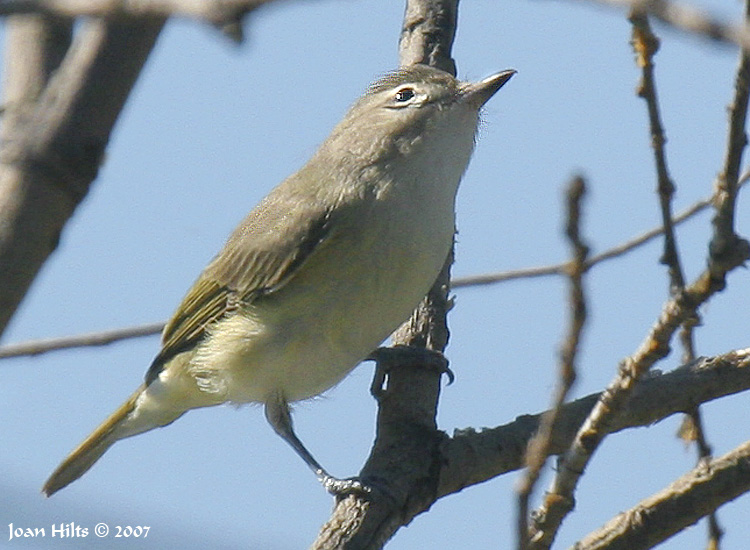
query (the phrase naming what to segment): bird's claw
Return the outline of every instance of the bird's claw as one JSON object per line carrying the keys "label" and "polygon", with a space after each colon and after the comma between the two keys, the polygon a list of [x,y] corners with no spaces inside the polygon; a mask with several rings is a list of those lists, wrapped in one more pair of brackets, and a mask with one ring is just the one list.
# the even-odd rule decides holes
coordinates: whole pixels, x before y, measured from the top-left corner
{"label": "bird's claw", "polygon": [[453,371],[449,367],[448,360],[443,353],[425,348],[410,346],[399,345],[391,347],[382,347],[378,348],[368,355],[367,360],[376,361],[376,372],[370,389],[373,396],[377,398],[382,394],[386,376],[394,364],[422,367],[433,368],[442,374],[446,374],[448,378],[448,385],[452,384],[455,378]]}
{"label": "bird's claw", "polygon": [[336,478],[327,474],[323,474],[317,478],[329,494],[340,497],[348,494],[369,495],[372,493],[372,488],[366,485],[357,478],[350,478],[342,479]]}

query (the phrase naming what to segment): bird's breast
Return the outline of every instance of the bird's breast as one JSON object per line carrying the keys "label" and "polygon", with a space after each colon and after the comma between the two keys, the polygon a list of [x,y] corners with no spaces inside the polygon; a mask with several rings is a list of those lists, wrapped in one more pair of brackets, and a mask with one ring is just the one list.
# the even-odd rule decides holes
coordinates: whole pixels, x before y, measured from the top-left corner
{"label": "bird's breast", "polygon": [[380,344],[407,318],[435,281],[451,246],[454,229],[454,206],[456,190],[471,152],[471,143],[428,159],[417,159],[418,171],[411,162],[370,174],[371,180],[357,183],[369,187],[371,192],[338,212],[327,235],[282,287],[254,302],[231,317],[218,323],[197,356],[195,371],[209,381],[207,388],[216,387],[226,392],[227,399],[236,402],[265,401],[269,395],[281,393],[290,402],[317,395],[333,386]]}

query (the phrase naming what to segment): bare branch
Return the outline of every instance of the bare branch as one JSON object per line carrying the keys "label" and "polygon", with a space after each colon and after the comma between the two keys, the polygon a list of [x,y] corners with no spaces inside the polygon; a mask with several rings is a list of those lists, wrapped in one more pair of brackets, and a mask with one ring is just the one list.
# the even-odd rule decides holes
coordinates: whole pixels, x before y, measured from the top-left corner
{"label": "bare branch", "polygon": [[[380,548],[400,526],[408,524],[416,515],[426,511],[440,498],[460,491],[470,486],[523,467],[528,442],[538,430],[542,417],[549,412],[535,415],[525,415],[506,425],[478,432],[473,429],[457,430],[451,438],[441,432],[429,434],[419,429],[401,432],[409,451],[390,463],[380,480],[395,479],[388,496],[376,492],[368,500],[352,494],[337,502],[334,516],[341,520],[341,530],[329,524],[321,532],[314,548],[339,549],[358,542],[357,548]],[[703,358],[666,374],[652,373],[635,389],[630,400],[610,427],[612,433],[634,427],[648,426],[671,415],[680,413],[692,406],[750,389],[750,348],[711,358]],[[603,395],[593,394],[562,406],[551,443],[550,454],[559,454],[566,450],[592,409]],[[431,443],[427,452],[434,453],[429,462],[414,470],[413,457],[422,453],[421,444],[437,437],[441,440],[436,449]],[[401,485],[399,476],[416,476],[417,480],[410,485]],[[362,523],[353,523],[357,517]],[[400,491],[408,487],[406,494]]]}
{"label": "bare branch", "polygon": [[675,2],[671,0],[589,0],[599,4],[624,9],[630,12],[650,15],[662,22],[677,30],[702,37],[717,42],[734,44],[750,51],[750,30],[747,25],[738,25],[717,18],[706,12],[679,2]]}
{"label": "bare branch", "polygon": [[[69,17],[84,16],[101,17],[136,16],[183,17],[207,21],[219,27],[224,27],[230,24],[237,25],[245,15],[272,0],[49,0],[0,0],[0,16],[23,13],[39,13]],[[664,23],[680,31],[700,36],[715,41],[734,44],[750,49],[750,33],[747,27],[726,22],[696,8],[669,0],[592,0],[596,3],[652,15]],[[413,29],[418,29],[423,36],[432,35],[429,41],[441,35],[442,27],[436,26],[437,32],[433,33],[422,21],[422,14],[427,21],[434,21],[437,13],[431,9],[430,2],[421,2],[405,19],[404,32],[411,34]],[[450,18],[455,10],[442,10],[442,16]],[[444,52],[438,54],[447,59],[450,55],[450,46]],[[435,2],[431,5],[442,9],[442,2]],[[429,56],[430,49],[423,49]]]}
{"label": "bare branch", "polygon": [[622,513],[575,545],[575,550],[637,550],[651,548],[689,526],[719,507],[750,490],[750,441],[721,457],[699,465],[692,471],[684,475],[658,493],[644,500],[629,511]]}
{"label": "bare branch", "polygon": [[[735,94],[729,109],[730,116],[727,147],[724,166],[715,183],[714,200],[716,210],[713,222],[714,232],[709,249],[709,269],[720,285],[724,283],[725,264],[735,263],[739,257],[744,262],[750,255],[750,244],[735,233],[734,223],[735,215],[735,206],[738,188],[739,172],[743,152],[747,142],[745,127],[750,89],[750,50],[740,51],[740,58],[735,81]],[[744,4],[746,21],[750,20],[750,0]]]}
{"label": "bare branch", "polygon": [[[729,110],[730,118],[727,149],[724,168],[717,179],[714,197],[716,212],[713,220],[714,234],[710,244],[709,269],[721,273],[724,262],[733,262],[732,256],[748,257],[750,246],[746,240],[742,239],[735,233],[734,226],[736,199],[743,179],[739,177],[742,155],[747,143],[747,137],[745,131],[750,83],[750,51],[745,49],[741,51],[735,84],[735,95]],[[692,431],[699,450],[700,463],[709,460],[712,451],[706,440],[698,409],[693,410],[691,418]],[[723,532],[713,512],[709,517],[709,546],[717,549]],[[750,2],[745,2],[745,21],[750,20]]]}
{"label": "bare branch", "polygon": [[439,68],[454,75],[457,73],[455,62],[451,56],[451,52],[456,29],[458,1],[432,0],[424,0],[416,1],[407,1],[399,45],[399,50],[401,65],[425,64]]}
{"label": "bare branch", "polygon": [[[560,263],[551,265],[461,277],[453,279],[451,283],[452,288],[461,288],[473,286],[480,286],[508,281],[512,280],[557,275],[564,275],[567,263]],[[662,225],[645,232],[638,236],[598,254],[594,255],[587,259],[585,266],[587,271],[597,264],[626,254],[662,235],[664,230]],[[679,225],[711,206],[711,198],[697,202],[673,218],[673,225]],[[746,173],[742,178],[741,185],[747,182],[750,177],[750,173]]]}
{"label": "bare branch", "polygon": [[612,425],[631,396],[639,380],[645,376],[653,365],[668,354],[671,337],[683,322],[695,313],[698,308],[720,289],[710,271],[706,270],[699,278],[681,293],[668,301],[656,323],[635,353],[623,361],[618,374],[604,392],[588,418],[579,431],[570,449],[564,455],[553,483],[536,517],[532,548],[546,549],[550,546],[561,523],[574,506],[573,496],[579,480],[597,448],[610,431]]}
{"label": "bare branch", "polygon": [[[674,192],[674,185],[668,171],[665,147],[666,141],[661,118],[654,74],[654,64],[653,59],[659,47],[659,39],[653,33],[646,14],[633,12],[629,19],[633,27],[632,45],[636,54],[636,62],[642,69],[642,78],[637,90],[638,95],[646,101],[658,180],[657,189],[665,234],[664,251],[660,261],[668,267],[670,286],[670,295],[674,296],[683,290],[685,282],[676,242],[672,220],[672,199]],[[696,443],[700,464],[711,459],[711,449],[706,438],[699,407],[695,406],[685,415],[679,433],[683,440]],[[687,364],[695,359],[694,327],[700,324],[700,315],[696,312],[695,316],[684,322],[679,333],[679,338],[683,349],[682,360]],[[712,511],[709,515],[709,547],[717,550],[722,533],[716,514]]]}
{"label": "bare branch", "polygon": [[[3,79],[4,99],[2,126],[0,136],[0,144],[12,141],[24,129],[24,121],[32,110],[35,103],[47,85],[51,75],[59,66],[70,44],[72,29],[70,21],[36,15],[13,16],[7,21],[6,50]],[[0,312],[0,335],[4,326],[3,315],[10,317],[12,311],[25,293],[26,286],[18,287],[6,286],[0,298],[0,308],[4,310],[7,303],[11,304],[11,311],[6,314]],[[15,197],[7,196],[0,196],[0,216],[12,224],[13,216],[12,209],[17,207]],[[8,240],[13,239],[13,234],[6,229],[0,227],[0,261],[8,257],[3,252],[9,245]],[[0,281],[4,280],[2,275],[10,269],[23,270],[23,265],[0,267]],[[25,251],[19,247],[11,256],[16,257]],[[0,193],[4,189],[0,174]]]}
{"label": "bare branch", "polygon": [[550,413],[544,416],[538,432],[529,443],[526,455],[527,470],[517,490],[518,496],[518,548],[522,550],[528,548],[528,527],[529,499],[538,480],[543,467],[550,453],[552,435],[556,427],[562,407],[576,378],[575,362],[583,328],[586,320],[586,303],[583,288],[583,276],[585,272],[585,262],[589,249],[580,236],[581,202],[585,192],[585,183],[582,177],[576,177],[570,184],[567,194],[567,222],[566,233],[571,245],[573,257],[568,267],[570,286],[569,302],[572,314],[569,323],[568,335],[561,349],[558,382]]}
{"label": "bare branch", "polygon": [[13,357],[38,355],[52,351],[82,347],[101,346],[126,339],[155,335],[161,333],[164,323],[149,324],[106,331],[101,331],[73,336],[30,341],[0,347],[0,359]]}
{"label": "bare branch", "polygon": [[659,40],[652,31],[647,17],[644,13],[632,12],[629,19],[633,27],[631,43],[636,54],[637,65],[642,69],[641,80],[637,89],[638,96],[644,99],[647,105],[652,146],[654,153],[657,176],[657,188],[664,231],[664,250],[660,261],[668,267],[670,279],[670,293],[673,295],[681,291],[685,283],[676,243],[672,218],[672,199],[674,192],[674,185],[668,171],[665,147],[666,139],[661,119],[654,74],[654,64],[653,59],[659,47]]}
{"label": "bare branch", "polygon": [[[639,426],[648,426],[671,415],[680,413],[695,405],[750,389],[750,348],[710,358],[703,358],[665,374],[651,372],[633,392],[631,398],[610,426],[611,433]],[[442,465],[437,497],[458,492],[467,487],[523,467],[527,443],[538,429],[542,417],[545,413],[534,415],[525,415],[506,425],[477,432],[473,429],[458,430],[442,445]],[[566,451],[592,409],[603,397],[601,393],[591,395],[566,404],[562,407],[550,449],[550,454],[560,454]]]}
{"label": "bare branch", "polygon": [[9,117],[19,116],[24,109],[24,104],[32,104],[39,97],[53,72],[58,68],[70,44],[72,33],[72,20],[35,15],[9,17],[7,22],[6,49],[3,84],[4,98],[3,139],[9,139],[14,133],[14,127],[20,120],[9,121]]}
{"label": "bare branch", "polygon": [[131,17],[141,18],[146,17],[167,18],[173,16],[188,18],[205,21],[219,28],[236,40],[241,41],[241,24],[244,17],[253,11],[274,0],[93,0],[0,0],[0,15],[24,13],[38,13],[72,18],[81,16],[106,18]]}
{"label": "bare branch", "polygon": [[0,212],[4,222],[0,229],[0,334],[4,329],[39,269],[55,248],[63,227],[85,195],[98,170],[110,133],[130,91],[163,25],[163,20],[119,20],[115,22],[89,21],[79,34],[59,68],[29,113],[24,115],[22,125],[15,128],[14,139],[5,141],[0,152]]}
{"label": "bare branch", "polygon": [[[687,442],[695,443],[698,453],[698,465],[704,465],[711,461],[713,451],[706,437],[701,412],[699,406],[696,406],[687,412],[678,431],[678,437]],[[707,548],[714,550],[719,550],[720,541],[724,534],[715,512],[711,512],[708,516],[708,543]]]}
{"label": "bare branch", "polygon": [[539,549],[549,548],[561,523],[574,506],[574,493],[580,478],[596,450],[611,429],[611,425],[627,402],[638,382],[654,364],[669,353],[671,338],[683,323],[696,315],[697,309],[711,297],[725,287],[726,272],[743,264],[748,254],[733,253],[719,265],[706,269],[698,279],[670,299],[664,307],[659,318],[639,348],[622,362],[618,374],[605,391],[589,417],[579,431],[573,444],[563,457],[553,484],[535,518],[532,548]]}

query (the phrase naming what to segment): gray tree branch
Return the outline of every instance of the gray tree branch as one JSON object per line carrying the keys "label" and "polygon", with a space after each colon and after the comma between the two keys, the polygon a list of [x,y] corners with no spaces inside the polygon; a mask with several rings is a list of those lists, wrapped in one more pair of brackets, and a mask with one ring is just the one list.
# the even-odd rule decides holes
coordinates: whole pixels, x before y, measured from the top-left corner
{"label": "gray tree branch", "polygon": [[40,13],[74,18],[81,16],[110,18],[123,16],[132,17],[156,17],[166,18],[172,16],[186,17],[203,20],[216,24],[235,22],[244,15],[273,0],[105,0],[0,0],[0,15],[27,13]]}
{"label": "gray tree branch", "polygon": [[[164,23],[163,19],[120,19],[112,22],[97,20],[87,21],[66,53],[59,67],[33,103],[9,103],[8,110],[12,112],[3,130],[3,141],[0,153],[0,250],[0,333],[4,330],[40,268],[56,247],[61,231],[87,192],[96,175],[113,126]],[[10,60],[26,51],[11,49],[8,54]],[[11,69],[25,63],[24,59],[9,61]]]}
{"label": "gray tree branch", "polygon": [[[322,530],[314,548],[380,548],[400,526],[408,524],[414,517],[428,510],[438,499],[523,467],[528,444],[547,412],[535,415],[525,415],[506,425],[478,431],[472,428],[456,431],[452,437],[438,431],[440,442],[436,449],[430,445],[430,450],[435,453],[428,462],[431,466],[417,469],[421,489],[409,494],[394,493],[399,502],[375,494],[372,499],[351,495],[338,502],[333,516],[341,521],[338,528],[332,525]],[[701,358],[666,374],[651,372],[634,391],[631,397],[611,426],[611,434],[635,427],[649,426],[674,414],[679,414],[697,405],[750,389],[750,348],[711,358]],[[562,406],[550,442],[550,454],[560,454],[568,449],[578,430],[602,395],[593,394]],[[378,473],[387,479],[413,475],[412,454],[405,454]],[[417,431],[413,433],[402,432],[403,438],[416,437],[414,448],[424,441],[422,434]],[[721,498],[713,501],[713,509],[722,504]],[[361,527],[352,521],[357,517],[365,524]],[[681,525],[682,519],[674,518],[675,525]]]}
{"label": "gray tree branch", "polygon": [[[748,140],[745,130],[750,90],[750,49],[741,50],[735,80],[735,92],[729,107],[729,127],[724,165],[715,184],[714,194],[715,214],[712,222],[714,230],[709,249],[709,270],[720,285],[724,283],[725,266],[736,262],[738,257],[745,259],[750,255],[750,244],[735,233],[735,208],[739,185],[741,160]],[[745,1],[745,22],[750,24],[750,1]]]}
{"label": "gray tree branch", "polygon": [[242,27],[243,20],[250,12],[274,0],[0,0],[0,15],[35,13],[72,18],[79,17],[94,17],[111,19],[124,18],[154,18],[165,19],[172,16],[188,18],[204,21],[213,25],[237,42],[241,42],[243,38]]}
{"label": "gray tree branch", "polygon": [[[207,21],[223,29],[229,25],[239,28],[242,18],[258,7],[273,0],[0,0],[0,15],[27,13],[40,13],[70,17],[83,16],[103,17],[124,16],[172,16],[185,17]],[[679,31],[701,36],[714,41],[734,44],[750,50],[750,32],[746,26],[736,24],[717,18],[706,12],[681,2],[669,0],[587,0],[595,3],[651,15]],[[431,5],[442,9],[442,2],[421,2],[405,19],[405,31],[419,28],[418,33],[438,37],[439,42],[448,37],[440,32],[441,26],[425,26],[423,21],[435,21]],[[423,50],[426,55],[422,63],[429,64],[430,55],[438,54],[432,61],[443,63],[449,57],[438,51]],[[441,13],[447,18],[456,12],[449,9]]]}
{"label": "gray tree branch", "polygon": [[[699,307],[725,288],[727,274],[750,258],[750,244],[735,233],[734,222],[741,156],[747,141],[744,130],[748,99],[750,95],[750,57],[747,50],[742,49],[736,79],[736,93],[730,108],[729,135],[725,166],[714,194],[715,215],[713,220],[714,232],[708,247],[708,266],[696,280],[687,286],[673,288],[673,293],[656,322],[638,349],[622,361],[618,374],[609,385],[560,463],[551,488],[535,516],[532,549],[544,550],[550,547],[563,520],[573,508],[575,490],[586,467],[601,443],[610,432],[610,427],[640,381],[656,363],[669,353],[671,341],[676,331],[696,318]],[[644,34],[644,27],[636,24],[635,47],[644,51],[644,58],[650,58],[655,50]],[[750,22],[750,0],[745,3],[746,20]],[[632,18],[638,22],[637,11]]]}
{"label": "gray tree branch", "polygon": [[102,346],[128,339],[160,334],[165,324],[161,322],[117,329],[98,331],[85,334],[21,342],[0,347],[0,359],[25,356],[33,356],[54,351],[84,347]]}
{"label": "gray tree branch", "polygon": [[[684,290],[685,279],[673,224],[672,203],[675,187],[668,169],[666,146],[667,141],[662,122],[656,84],[654,58],[660,46],[660,40],[652,30],[649,19],[645,14],[632,12],[629,18],[632,25],[632,37],[631,44],[636,55],[636,61],[642,72],[641,80],[637,88],[637,95],[644,99],[647,105],[652,146],[654,153],[657,176],[657,188],[664,231],[664,249],[660,262],[668,267],[670,295],[675,296]],[[707,441],[700,411],[697,407],[685,415],[679,434],[687,441],[695,441],[699,456],[699,461],[709,460],[711,456],[710,446]],[[697,311],[695,316],[683,323],[680,332],[680,341],[683,349],[682,356],[683,363],[693,361],[696,356],[693,331],[701,322]],[[715,514],[711,513],[709,519],[709,547],[718,549],[722,532]]]}
{"label": "gray tree branch", "polygon": [[721,457],[700,464],[693,470],[676,480],[663,490],[640,502],[637,506],[615,517],[601,528],[574,545],[570,550],[644,550],[655,546],[714,511],[720,506],[750,491],[750,442],[743,444]]}
{"label": "gray tree branch", "polygon": [[720,19],[704,11],[682,2],[676,2],[672,0],[587,0],[599,4],[606,5],[627,10],[639,14],[650,15],[667,25],[682,32],[697,35],[716,42],[734,44],[750,51],[750,30],[746,24],[737,24]]}
{"label": "gray tree branch", "polygon": [[[634,391],[618,417],[613,420],[610,433],[641,426],[649,426],[671,415],[683,412],[696,405],[750,389],[750,349],[731,351],[725,355],[699,359],[665,374],[651,372]],[[506,425],[480,431],[469,429],[456,431],[452,437],[446,439],[441,449],[442,466],[436,499],[508,472],[522,468],[528,442],[538,429],[541,419],[545,413],[533,415],[525,415]],[[593,394],[563,405],[550,444],[550,454],[559,455],[567,450],[581,426],[602,394]]]}

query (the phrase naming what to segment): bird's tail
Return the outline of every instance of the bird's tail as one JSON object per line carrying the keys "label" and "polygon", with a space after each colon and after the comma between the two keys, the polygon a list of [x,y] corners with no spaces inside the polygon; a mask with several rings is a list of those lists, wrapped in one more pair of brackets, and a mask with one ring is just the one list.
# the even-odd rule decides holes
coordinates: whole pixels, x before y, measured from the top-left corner
{"label": "bird's tail", "polygon": [[92,467],[95,462],[118,440],[131,435],[135,435],[132,430],[127,430],[125,426],[129,418],[134,411],[139,397],[147,387],[143,384],[138,390],[96,429],[76,448],[66,458],[51,475],[41,491],[48,497],[79,478]]}

